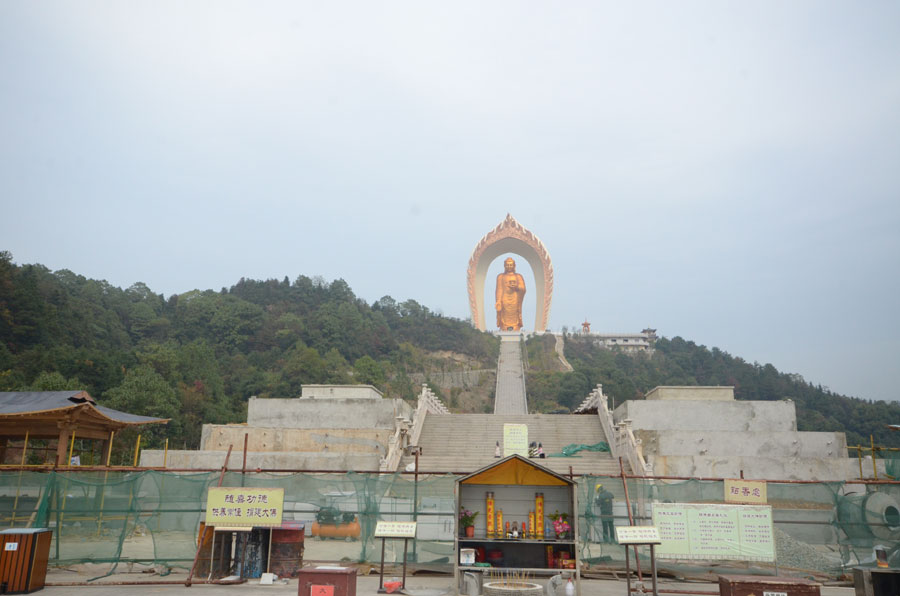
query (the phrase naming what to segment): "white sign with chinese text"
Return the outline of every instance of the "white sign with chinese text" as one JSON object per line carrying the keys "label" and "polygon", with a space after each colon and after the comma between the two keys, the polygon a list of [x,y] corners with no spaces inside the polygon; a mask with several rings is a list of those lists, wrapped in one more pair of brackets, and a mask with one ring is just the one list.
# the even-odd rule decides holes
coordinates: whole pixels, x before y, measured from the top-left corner
{"label": "white sign with chinese text", "polygon": [[615,526],[615,531],[618,544],[661,544],[661,538],[658,529],[653,526]]}
{"label": "white sign with chinese text", "polygon": [[657,557],[680,559],[771,561],[775,561],[775,549],[771,506],[664,503],[654,503],[653,508],[653,522],[660,532],[661,544],[657,551]]}
{"label": "white sign with chinese text", "polygon": [[417,522],[400,522],[378,521],[375,528],[374,537],[379,538],[415,538]]}

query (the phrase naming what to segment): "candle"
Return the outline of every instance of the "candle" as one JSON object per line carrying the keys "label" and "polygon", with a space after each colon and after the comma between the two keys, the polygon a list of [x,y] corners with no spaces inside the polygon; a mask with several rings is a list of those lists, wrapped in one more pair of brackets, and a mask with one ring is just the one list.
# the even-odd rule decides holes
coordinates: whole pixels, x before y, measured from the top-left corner
{"label": "candle", "polygon": [[537,539],[544,539],[543,533],[544,534],[543,528],[544,522],[544,497],[543,493],[539,492],[535,494],[535,529],[537,532]]}
{"label": "candle", "polygon": [[486,521],[487,527],[486,529],[488,538],[494,538],[495,522],[495,514],[494,493],[489,491],[486,494]]}

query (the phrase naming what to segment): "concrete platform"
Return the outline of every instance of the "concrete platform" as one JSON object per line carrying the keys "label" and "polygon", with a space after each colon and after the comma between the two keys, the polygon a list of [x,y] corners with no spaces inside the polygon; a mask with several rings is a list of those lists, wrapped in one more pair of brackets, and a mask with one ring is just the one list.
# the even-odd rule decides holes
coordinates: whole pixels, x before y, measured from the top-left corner
{"label": "concrete platform", "polygon": [[[182,584],[187,573],[173,574],[163,578],[155,578],[160,581],[177,581],[182,583],[163,585],[130,585],[126,587],[119,585],[104,585],[104,579],[87,586],[48,586],[42,593],[52,596],[75,594],[80,595],[98,594],[110,596],[123,593],[139,595],[160,594],[170,595],[235,596],[281,595],[298,594],[298,580],[289,580],[286,584],[279,581],[272,585],[259,585],[258,580],[251,580],[243,584],[233,585],[194,584],[190,589]],[[413,596],[429,596],[456,595],[454,579],[449,576],[426,576],[420,575],[407,577],[407,593]],[[607,580],[583,579],[581,596],[626,596],[626,582],[622,580]],[[680,590],[682,594],[719,594],[718,584],[698,582],[681,582],[660,580],[658,586],[662,594],[664,590]],[[377,575],[357,576],[357,596],[376,596],[380,580]],[[835,587],[825,586],[821,592],[822,596],[854,596],[853,587]],[[48,576],[48,583],[79,580],[74,572],[56,571]],[[143,577],[139,574],[118,574],[116,581],[151,581],[153,577]],[[646,579],[646,593],[652,593],[649,578]]]}

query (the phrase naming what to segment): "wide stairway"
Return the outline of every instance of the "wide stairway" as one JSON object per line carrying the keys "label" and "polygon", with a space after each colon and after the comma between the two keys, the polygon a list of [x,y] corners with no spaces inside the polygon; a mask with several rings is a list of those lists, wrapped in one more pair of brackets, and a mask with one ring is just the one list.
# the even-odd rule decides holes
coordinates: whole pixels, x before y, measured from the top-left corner
{"label": "wide stairway", "polygon": [[[419,458],[419,470],[423,473],[470,473],[493,463],[496,442],[503,444],[503,423],[527,424],[528,428],[528,442],[534,441],[542,444],[547,458],[533,461],[560,474],[568,474],[570,469],[576,474],[616,475],[620,473],[617,460],[613,460],[608,452],[581,451],[570,457],[550,457],[569,444],[595,444],[599,442],[608,442],[596,415],[506,414],[452,414],[438,415],[428,414],[419,442],[422,452]],[[401,462],[400,470],[414,461],[414,457],[406,456]]]}
{"label": "wide stairway", "polygon": [[501,342],[497,368],[497,376],[494,405],[494,414],[528,414],[524,370],[522,358],[522,336],[518,333],[500,333]]}

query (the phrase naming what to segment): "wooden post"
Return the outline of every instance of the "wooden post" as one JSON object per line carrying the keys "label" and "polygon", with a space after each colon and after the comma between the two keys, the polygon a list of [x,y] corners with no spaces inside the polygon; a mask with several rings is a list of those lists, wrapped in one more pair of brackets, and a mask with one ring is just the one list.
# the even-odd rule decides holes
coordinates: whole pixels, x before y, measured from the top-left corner
{"label": "wooden post", "polygon": [[[19,470],[17,489],[13,509],[10,527],[15,527],[16,511],[20,493],[23,470]],[[26,430],[25,440],[23,446],[20,466],[25,466],[26,454],[29,436],[29,431]]]}
{"label": "wooden post", "polygon": [[70,441],[70,445],[68,453],[68,459],[67,457],[66,467],[71,467],[72,458],[74,450],[75,434],[76,433],[72,432]]}
{"label": "wooden post", "polygon": [[138,460],[140,448],[141,434],[139,433],[136,441],[135,448],[134,456],[133,467],[137,467]]}
{"label": "wooden post", "polygon": [[60,429],[60,433],[58,439],[55,467],[59,467],[64,460],[66,453],[66,449],[71,433],[71,428],[64,426]]}
{"label": "wooden post", "polygon": [[[192,578],[199,560],[200,553],[207,533],[210,528],[209,526],[204,526],[203,532],[202,532],[191,570],[185,582],[185,587],[190,587],[192,584]],[[227,471],[228,461],[234,445],[229,445],[217,485],[217,487],[221,487],[226,471]]]}

